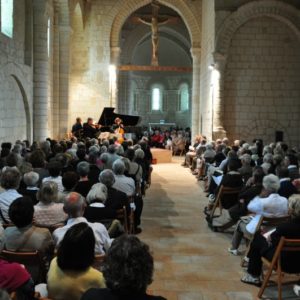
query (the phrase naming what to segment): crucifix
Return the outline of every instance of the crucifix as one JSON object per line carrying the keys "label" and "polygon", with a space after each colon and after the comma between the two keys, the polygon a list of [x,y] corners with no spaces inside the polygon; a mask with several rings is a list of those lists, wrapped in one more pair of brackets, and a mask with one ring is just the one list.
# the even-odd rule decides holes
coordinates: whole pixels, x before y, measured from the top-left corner
{"label": "crucifix", "polygon": [[159,26],[165,25],[169,23],[175,23],[178,21],[178,17],[166,16],[159,16],[159,12],[160,6],[158,2],[159,1],[153,0],[151,4],[152,8],[152,12],[151,19],[150,21],[148,16],[140,17],[135,17],[133,18],[135,22],[144,24],[151,27],[152,49],[152,54],[151,65],[153,66],[157,66],[159,65],[158,58],[158,54],[159,38],[158,34]]}

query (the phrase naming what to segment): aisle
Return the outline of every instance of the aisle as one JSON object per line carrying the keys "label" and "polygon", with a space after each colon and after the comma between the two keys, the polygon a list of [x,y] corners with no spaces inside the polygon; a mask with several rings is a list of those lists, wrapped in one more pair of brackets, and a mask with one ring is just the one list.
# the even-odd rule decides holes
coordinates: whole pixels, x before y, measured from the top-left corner
{"label": "aisle", "polygon": [[208,229],[202,212],[207,200],[195,178],[188,169],[181,167],[179,159],[174,159],[177,161],[170,164],[155,165],[151,188],[148,192],[145,202],[143,217],[143,232],[139,237],[150,245],[155,257],[155,273],[154,282],[150,288],[155,294],[163,295],[169,300],[213,300],[232,299],[244,300],[253,299],[257,292],[257,288],[240,283],[242,271],[239,265],[240,261],[239,257],[233,257],[227,251],[230,240],[230,234],[215,233]]}

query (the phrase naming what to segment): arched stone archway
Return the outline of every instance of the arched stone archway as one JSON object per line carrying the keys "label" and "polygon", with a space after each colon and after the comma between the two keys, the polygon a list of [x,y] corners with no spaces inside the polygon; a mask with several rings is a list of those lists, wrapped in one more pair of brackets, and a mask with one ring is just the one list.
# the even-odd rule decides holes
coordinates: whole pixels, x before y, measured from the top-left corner
{"label": "arched stone archway", "polygon": [[[190,6],[182,0],[161,0],[160,3],[176,11],[182,18],[187,28],[190,35],[192,48],[191,47],[191,52],[193,59],[193,84],[192,109],[191,107],[192,115],[192,119],[191,123],[192,133],[194,135],[198,133],[200,128],[200,114],[199,110],[200,106],[200,72],[201,50],[201,20],[195,16]],[[111,64],[118,65],[120,57],[120,34],[123,26],[127,18],[135,11],[142,7],[151,3],[151,0],[129,0],[125,2],[121,0],[122,4],[116,5],[112,13],[116,16],[112,24],[112,28],[110,36],[111,57],[110,60]],[[115,88],[115,92],[112,96],[112,104],[117,106],[117,89]]]}
{"label": "arched stone archway", "polygon": [[20,90],[20,92],[22,96],[24,107],[26,118],[26,136],[27,140],[31,142],[32,140],[32,126],[31,117],[30,108],[26,92],[20,80],[16,75],[12,74],[11,75],[14,80],[15,80]]}
{"label": "arched stone archway", "polygon": [[[14,138],[16,139],[20,139],[21,134],[18,130],[22,130],[23,134],[23,138],[25,138],[32,142],[33,123],[32,118],[32,102],[31,100],[32,96],[32,92],[29,87],[30,87],[30,76],[23,71],[21,67],[16,64],[12,63],[7,63],[9,64],[2,65],[0,69],[0,81],[5,84],[2,90],[5,96],[5,90],[10,93],[7,96],[14,100],[21,99],[14,103],[3,103],[4,115],[1,117],[10,117],[6,115],[10,113],[11,108],[13,113],[14,119],[10,119],[12,130],[7,134],[7,138],[10,137],[9,141]],[[15,88],[16,85],[19,88]],[[17,118],[22,118],[23,120],[19,119]],[[19,129],[16,127],[19,125]],[[26,130],[24,131],[25,126]],[[10,130],[9,128],[6,130]]]}
{"label": "arched stone archway", "polygon": [[239,28],[251,20],[262,17],[270,17],[288,26],[300,40],[300,11],[288,4],[279,1],[271,0],[267,0],[265,1],[254,1],[242,6],[235,12],[228,16],[225,20],[216,36],[215,49],[213,56],[215,68],[218,73],[218,79],[215,84],[214,103],[214,114],[213,137],[216,138],[226,135],[226,131],[224,125],[224,76],[228,53],[230,48],[231,42],[235,34]]}
{"label": "arched stone archway", "polygon": [[[201,43],[201,29],[198,22],[196,18],[189,7],[186,3],[180,0],[160,0],[161,4],[171,8],[177,12],[182,18],[190,34],[191,40],[192,48],[196,48],[200,47]],[[114,14],[116,17],[113,22],[112,27],[110,38],[110,44],[112,49],[119,46],[120,34],[122,27],[127,19],[133,12],[142,7],[150,3],[150,0],[129,0],[124,3],[123,0],[121,6],[117,5]],[[117,8],[121,8],[120,10]]]}

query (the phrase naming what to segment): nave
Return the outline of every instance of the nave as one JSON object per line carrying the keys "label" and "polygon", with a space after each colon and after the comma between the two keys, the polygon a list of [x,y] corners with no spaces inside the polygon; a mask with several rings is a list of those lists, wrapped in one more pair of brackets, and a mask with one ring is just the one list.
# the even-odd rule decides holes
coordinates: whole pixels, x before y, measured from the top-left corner
{"label": "nave", "polygon": [[[180,167],[181,159],[173,156],[173,163],[154,165],[151,187],[148,191],[145,199],[142,222],[143,232],[139,237],[148,244],[153,252],[155,261],[155,272],[154,281],[150,288],[154,295],[161,295],[170,300],[249,300],[256,299],[258,288],[241,283],[240,280],[243,270],[240,266],[240,257],[231,255],[226,251],[230,244],[232,233],[214,233],[208,227],[204,217],[203,210],[207,203],[207,199],[200,184],[195,179],[188,168]],[[284,290],[284,299],[296,299],[292,292],[291,286],[287,286]],[[276,299],[277,288],[267,288],[266,295],[275,297],[266,299]]]}

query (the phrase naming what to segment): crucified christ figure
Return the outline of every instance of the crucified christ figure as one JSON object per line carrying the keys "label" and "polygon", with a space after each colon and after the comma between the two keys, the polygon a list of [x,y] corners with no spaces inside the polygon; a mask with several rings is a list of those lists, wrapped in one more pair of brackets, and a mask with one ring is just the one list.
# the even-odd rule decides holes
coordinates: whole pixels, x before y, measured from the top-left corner
{"label": "crucified christ figure", "polygon": [[172,17],[168,18],[167,19],[163,21],[159,21],[159,7],[160,9],[159,3],[155,0],[153,0],[151,4],[152,8],[152,13],[151,22],[150,22],[139,17],[138,21],[146,25],[151,26],[152,34],[151,36],[152,40],[152,56],[151,65],[154,66],[158,66],[158,47],[159,43],[158,30],[159,26],[164,25],[172,21]]}

